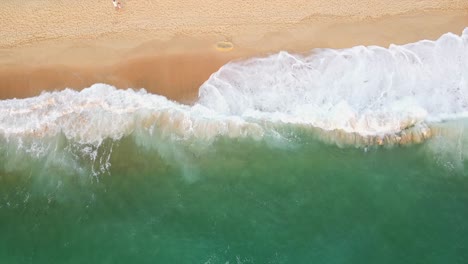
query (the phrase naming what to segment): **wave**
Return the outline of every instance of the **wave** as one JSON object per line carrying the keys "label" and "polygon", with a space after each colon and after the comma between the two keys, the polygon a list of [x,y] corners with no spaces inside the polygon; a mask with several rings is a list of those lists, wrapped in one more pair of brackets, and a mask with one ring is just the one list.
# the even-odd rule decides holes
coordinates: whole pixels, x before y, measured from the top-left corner
{"label": "wave", "polygon": [[291,127],[309,131],[323,140],[339,144],[351,144],[363,146],[378,144],[401,144],[423,141],[437,134],[444,134],[438,125],[436,130],[433,125],[446,120],[468,117],[468,28],[459,36],[448,32],[435,41],[425,40],[405,45],[392,45],[388,48],[359,46],[340,50],[324,49],[314,50],[310,55],[300,55],[283,52],[266,57],[228,63],[215,73],[200,87],[198,100],[192,105],[186,105],[171,101],[164,97],[148,93],[144,90],[120,90],[105,84],[96,84],[81,91],[67,90],[45,93],[33,98],[0,101],[0,135],[4,148],[21,149],[36,155],[50,151],[51,145],[43,143],[48,139],[64,138],[69,142],[80,146],[80,151],[91,157],[96,156],[98,147],[106,140],[116,141],[133,134],[142,145],[150,147],[155,137],[173,141],[198,141],[209,142],[219,137],[242,138],[284,138]]}
{"label": "wave", "polygon": [[461,36],[450,33],[444,35],[435,41],[422,40],[416,43],[404,45],[392,45],[388,48],[373,46],[367,47],[361,46],[340,50],[329,49],[315,50],[308,56],[296,55],[283,52],[264,58],[256,58],[245,61],[230,63],[221,68],[201,87],[199,103],[219,113],[240,116],[244,119],[304,124],[328,130],[338,130],[365,135],[394,134],[418,124],[452,118],[466,117],[468,113],[468,27]]}

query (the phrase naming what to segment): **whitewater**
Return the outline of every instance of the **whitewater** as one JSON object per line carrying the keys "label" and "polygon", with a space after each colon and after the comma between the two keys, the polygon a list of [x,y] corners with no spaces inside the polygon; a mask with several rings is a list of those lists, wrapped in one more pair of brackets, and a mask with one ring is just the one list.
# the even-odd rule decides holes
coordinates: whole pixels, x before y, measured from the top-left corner
{"label": "whitewater", "polygon": [[415,43],[388,47],[360,46],[340,50],[316,49],[307,54],[276,53],[269,56],[230,62],[219,69],[200,87],[198,98],[191,104],[182,104],[142,89],[120,89],[100,82],[80,91],[69,89],[43,93],[35,98],[0,100],[0,262],[5,263],[295,263],[468,263],[468,194],[468,28],[460,36],[448,32],[435,41],[423,40]]}
{"label": "whitewater", "polygon": [[445,34],[435,41],[424,40],[406,45],[392,45],[388,48],[373,46],[358,46],[342,50],[324,49],[313,50],[309,55],[299,55],[282,52],[265,57],[231,62],[220,68],[199,88],[199,98],[191,105],[180,104],[158,95],[148,93],[144,90],[120,89],[104,84],[96,84],[81,91],[69,89],[52,92],[44,92],[36,98],[0,100],[0,139],[3,143],[2,151],[11,157],[13,152],[25,154],[32,157],[44,157],[57,150],[57,142],[67,140],[66,146],[72,145],[83,155],[94,161],[101,159],[99,171],[106,171],[108,158],[99,157],[98,150],[104,141],[109,140],[116,142],[125,137],[133,137],[138,146],[160,148],[156,142],[199,142],[198,146],[207,145],[221,137],[234,138],[252,138],[258,140],[288,140],[297,136],[298,131],[311,134],[323,141],[343,146],[356,146],[365,148],[375,145],[392,145],[418,143],[443,135],[459,141],[460,132],[452,133],[453,125],[444,128],[444,122],[454,120],[462,125],[468,114],[468,28],[460,36],[450,33]]}
{"label": "whitewater", "polygon": [[[450,119],[466,117],[468,112],[468,28],[460,37],[449,32],[435,41],[425,40],[405,45],[392,45],[388,48],[359,46],[343,50],[321,49],[314,50],[310,55],[298,55],[282,52],[266,57],[228,63],[215,73],[200,87],[198,100],[191,106],[170,101],[161,96],[149,94],[143,90],[119,90],[106,84],[96,84],[79,92],[68,89],[57,92],[45,92],[36,98],[4,100],[0,103],[0,132],[5,138],[28,135],[39,137],[50,136],[62,132],[68,137],[87,144],[107,138],[118,139],[139,127],[152,126],[172,129],[182,137],[208,137],[228,134],[232,136],[259,135],[266,130],[261,124],[267,122],[305,125],[326,130],[336,130],[363,135],[385,135],[398,133],[410,127]],[[240,131],[228,132],[236,127]]]}

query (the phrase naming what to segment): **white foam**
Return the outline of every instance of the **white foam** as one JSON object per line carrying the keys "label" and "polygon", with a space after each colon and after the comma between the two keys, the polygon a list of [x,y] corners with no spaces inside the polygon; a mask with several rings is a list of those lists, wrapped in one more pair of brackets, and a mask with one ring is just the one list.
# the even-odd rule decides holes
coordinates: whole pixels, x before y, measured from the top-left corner
{"label": "white foam", "polygon": [[96,84],[79,92],[68,89],[57,92],[46,92],[35,98],[6,100],[0,101],[0,135],[7,139],[18,138],[38,138],[53,137],[61,134],[77,143],[98,146],[107,138],[117,140],[136,131],[144,131],[149,135],[157,132],[169,138],[182,139],[194,138],[208,140],[221,136],[238,137],[262,137],[272,131],[272,124],[296,124],[327,130],[339,130],[364,136],[381,136],[397,134],[413,126],[427,129],[425,122],[468,116],[468,28],[460,37],[450,33],[444,35],[436,41],[423,41],[402,46],[392,45],[388,48],[360,46],[341,50],[316,50],[309,56],[295,55],[283,52],[264,58],[256,58],[227,64],[209,78],[200,89],[198,102],[192,106],[180,104],[142,90],[119,90],[106,84]]}
{"label": "white foam", "polygon": [[61,133],[67,138],[81,144],[99,145],[106,138],[117,140],[139,129],[150,132],[156,129],[161,133],[166,133],[170,136],[183,139],[193,137],[210,139],[218,135],[237,136],[261,136],[262,130],[257,124],[250,124],[235,116],[222,116],[200,105],[192,107],[173,102],[161,96],[149,94],[144,90],[120,90],[105,84],[96,84],[79,92],[68,89],[58,92],[46,92],[37,97],[19,100],[15,99],[0,101],[0,133],[6,138],[17,137],[38,138],[53,137]]}
{"label": "white foam", "polygon": [[[238,117],[221,115],[200,105],[191,107],[168,100],[164,97],[148,93],[144,90],[120,90],[105,84],[96,84],[79,92],[68,89],[57,92],[46,92],[37,97],[18,100],[17,99],[0,101],[0,169],[12,171],[29,166],[31,159],[44,161],[43,168],[56,169],[73,172],[80,171],[86,174],[97,176],[110,171],[110,160],[114,143],[126,136],[132,135],[137,145],[154,149],[162,155],[171,157],[177,151],[172,143],[197,139],[207,143],[218,136],[237,137],[262,137],[264,130],[257,124],[247,122]],[[177,154],[178,160],[185,154]]]}
{"label": "white foam", "polygon": [[307,124],[327,130],[342,130],[363,135],[381,135],[397,133],[418,123],[467,116],[468,112],[468,28],[459,36],[449,33],[434,41],[424,40],[416,43],[399,46],[394,44],[387,48],[373,46],[367,47],[361,46],[340,50],[327,49],[314,51],[311,55],[303,56],[283,52],[264,58],[255,58],[244,61],[230,63],[224,66],[204,83],[199,92],[199,103],[220,113],[238,116],[248,120],[269,120],[276,122]]}

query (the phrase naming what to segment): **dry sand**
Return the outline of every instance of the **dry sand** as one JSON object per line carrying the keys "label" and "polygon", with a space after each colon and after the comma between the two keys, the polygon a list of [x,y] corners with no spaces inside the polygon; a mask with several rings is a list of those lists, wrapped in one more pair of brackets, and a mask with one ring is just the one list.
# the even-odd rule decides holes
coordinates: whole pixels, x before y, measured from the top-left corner
{"label": "dry sand", "polygon": [[[351,0],[293,0],[289,1],[269,0],[246,1],[204,0],[155,1],[151,0],[121,0],[123,7],[120,11],[114,10],[111,0],[92,0],[82,1],[60,0],[8,0],[0,6],[0,99],[38,95],[43,90],[59,90],[67,87],[81,89],[97,82],[109,83],[120,88],[142,88],[178,100],[188,102],[195,98],[200,85],[221,66],[230,60],[263,55],[281,50],[304,52],[318,47],[341,48],[359,45],[376,45],[387,46],[392,43],[402,44],[423,39],[435,39],[445,32],[461,33],[468,24],[468,1],[446,0],[396,0],[392,1],[376,0],[357,1]],[[232,50],[223,52],[215,48],[219,41],[231,42],[233,46]]]}

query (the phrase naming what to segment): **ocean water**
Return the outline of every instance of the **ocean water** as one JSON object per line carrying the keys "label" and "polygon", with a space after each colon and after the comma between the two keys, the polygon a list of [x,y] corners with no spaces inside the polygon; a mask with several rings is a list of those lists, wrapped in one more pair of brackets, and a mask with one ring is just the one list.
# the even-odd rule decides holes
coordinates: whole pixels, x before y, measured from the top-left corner
{"label": "ocean water", "polygon": [[446,34],[436,40],[389,47],[357,47],[341,50],[315,50],[306,56],[282,52],[266,57],[233,62],[225,65],[200,87],[198,100],[191,105],[184,105],[141,90],[120,90],[105,84],[96,84],[82,91],[66,90],[45,93],[33,98],[0,101],[0,263],[468,263],[468,28],[462,35]]}

